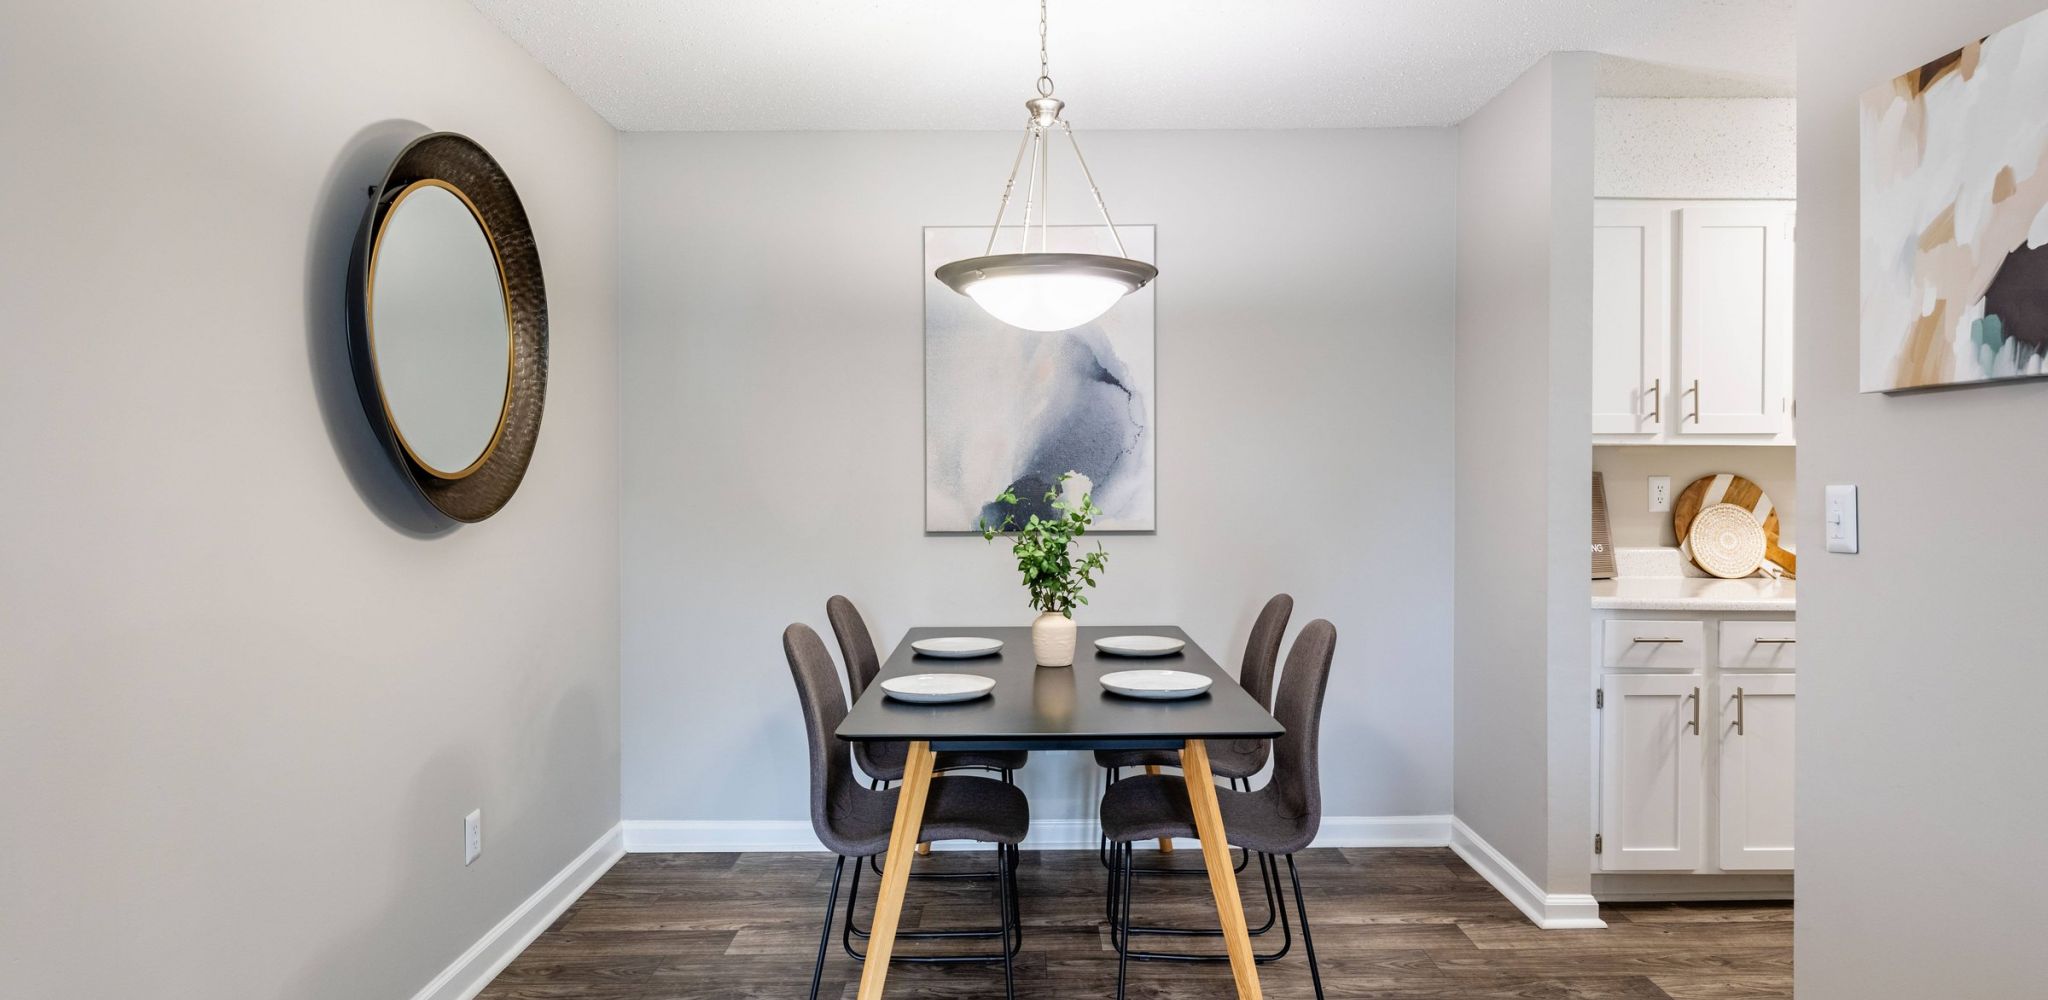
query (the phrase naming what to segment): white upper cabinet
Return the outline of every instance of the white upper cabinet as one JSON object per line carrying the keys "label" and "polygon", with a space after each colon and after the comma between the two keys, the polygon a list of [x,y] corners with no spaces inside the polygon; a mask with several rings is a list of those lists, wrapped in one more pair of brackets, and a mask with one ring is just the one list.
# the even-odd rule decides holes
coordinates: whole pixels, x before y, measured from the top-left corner
{"label": "white upper cabinet", "polygon": [[1792,362],[1793,205],[1788,202],[1694,202],[1603,200],[1595,204],[1591,428],[1596,443],[1687,444],[1792,444]]}
{"label": "white upper cabinet", "polygon": [[1601,202],[1596,209],[1593,330],[1592,431],[1597,434],[1642,435],[1663,431],[1671,333],[1671,213],[1659,205],[1635,202]]}
{"label": "white upper cabinet", "polygon": [[1792,294],[1792,212],[1780,206],[1721,205],[1681,209],[1679,250],[1681,285],[1679,377],[1687,408],[1676,428],[1680,434],[1779,434],[1790,426]]}

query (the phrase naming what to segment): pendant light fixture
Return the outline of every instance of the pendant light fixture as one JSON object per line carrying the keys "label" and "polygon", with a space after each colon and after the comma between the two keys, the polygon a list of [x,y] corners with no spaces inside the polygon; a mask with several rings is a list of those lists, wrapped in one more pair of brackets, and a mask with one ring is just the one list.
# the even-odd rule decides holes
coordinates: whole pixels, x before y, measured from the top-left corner
{"label": "pendant light fixture", "polygon": [[[1041,72],[1036,82],[1037,97],[1025,102],[1030,114],[1025,136],[1000,199],[998,213],[984,255],[951,262],[936,269],[934,276],[958,293],[968,296],[999,321],[1030,331],[1055,332],[1073,329],[1102,316],[1122,298],[1148,284],[1158,273],[1153,265],[1129,258],[1067,122],[1059,118],[1065,103],[1055,97],[1046,51],[1046,1],[1040,0],[1039,32]],[[1048,187],[1051,145],[1056,132],[1065,136],[1118,255],[1050,252]],[[1022,231],[1014,253],[995,252],[1018,171],[1030,155]],[[1037,225],[1037,251],[1031,250],[1034,220]]]}

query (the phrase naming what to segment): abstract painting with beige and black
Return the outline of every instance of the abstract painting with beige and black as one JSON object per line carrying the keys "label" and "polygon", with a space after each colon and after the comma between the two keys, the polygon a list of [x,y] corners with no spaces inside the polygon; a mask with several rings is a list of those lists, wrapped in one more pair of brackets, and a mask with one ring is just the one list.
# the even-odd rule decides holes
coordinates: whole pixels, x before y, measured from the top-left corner
{"label": "abstract painting with beige and black", "polygon": [[2041,375],[2048,352],[2048,142],[2048,12],[2023,21],[1865,93],[1861,103],[1861,389],[1878,391]]}

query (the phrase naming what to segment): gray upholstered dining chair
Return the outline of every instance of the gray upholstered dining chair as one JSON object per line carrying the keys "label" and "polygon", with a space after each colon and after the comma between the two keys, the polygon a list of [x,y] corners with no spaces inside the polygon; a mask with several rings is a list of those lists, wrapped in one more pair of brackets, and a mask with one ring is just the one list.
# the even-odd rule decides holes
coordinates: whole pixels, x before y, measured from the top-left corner
{"label": "gray upholstered dining chair", "polygon": [[[1293,609],[1293,597],[1284,593],[1270,597],[1256,618],[1240,663],[1239,685],[1269,712],[1272,708],[1273,682],[1285,631]],[[1250,780],[1262,770],[1269,759],[1270,743],[1264,740],[1235,740],[1210,747],[1212,774],[1225,779],[1231,789],[1250,790]],[[1099,750],[1094,752],[1097,765],[1104,769],[1105,790],[1121,778],[1125,768],[1155,768],[1179,765],[1178,750]],[[1272,899],[1277,890],[1277,873],[1269,875],[1262,865],[1260,874],[1269,905],[1265,924],[1250,930],[1254,937],[1266,933],[1273,925]],[[1146,867],[1136,869],[1143,873],[1178,875],[1205,875],[1200,867]],[[1109,840],[1104,836],[1099,854],[1103,867],[1110,867]],[[1242,873],[1250,858],[1248,851],[1235,866]]]}
{"label": "gray upholstered dining chair", "polygon": [[[857,701],[879,673],[881,664],[870,634],[857,608],[845,596],[835,595],[827,601],[827,616],[842,654],[851,699]],[[1025,766],[1029,753],[1019,750],[997,751],[947,751],[937,754],[934,771],[974,769],[996,772],[1007,782],[1014,771]],[[907,742],[856,744],[854,755],[862,773],[878,784],[901,781],[907,753]]]}
{"label": "gray upholstered dining chair", "polygon": [[[783,647],[799,694],[810,752],[810,812],[815,835],[837,856],[811,986],[810,998],[816,1000],[832,931],[832,921],[846,862],[887,852],[900,790],[865,789],[854,776],[848,746],[834,734],[849,710],[833,661],[814,629],[793,623],[783,633]],[[995,845],[1000,876],[996,879],[999,926],[991,931],[942,931],[898,932],[897,939],[979,937],[999,937],[999,948],[991,955],[904,957],[895,961],[1002,963],[1007,996],[1014,997],[1012,959],[1023,936],[1017,907],[1014,903],[1017,848],[1029,828],[1029,811],[1025,794],[1013,785],[985,777],[946,775],[932,779],[918,836],[922,840],[968,840]],[[859,867],[848,901],[849,913],[854,906]]]}
{"label": "gray upholstered dining chair", "polygon": [[[1274,677],[1284,633],[1292,613],[1294,601],[1290,595],[1283,593],[1269,599],[1256,618],[1240,663],[1239,685],[1264,708],[1271,711]],[[1217,777],[1246,782],[1264,768],[1271,745],[1265,740],[1234,740],[1211,748],[1211,769]],[[1094,752],[1097,764],[1113,773],[1123,768],[1179,765],[1178,750],[1099,750]]]}
{"label": "gray upholstered dining chair", "polygon": [[[1336,637],[1334,625],[1319,618],[1303,628],[1290,651],[1280,680],[1275,715],[1287,731],[1275,741],[1273,774],[1268,783],[1257,791],[1217,790],[1220,810],[1229,842],[1260,856],[1262,869],[1271,865],[1277,882],[1277,857],[1286,861],[1316,996],[1324,996],[1294,854],[1314,841],[1321,819],[1318,747],[1321,714]],[[1119,954],[1118,997],[1123,998],[1129,958],[1214,962],[1223,956],[1136,951],[1131,941],[1134,934],[1187,932],[1140,928],[1131,923],[1133,891],[1132,843],[1160,838],[1197,836],[1193,812],[1184,778],[1177,775],[1144,775],[1121,780],[1108,788],[1101,805],[1102,825],[1116,852],[1111,876],[1111,939]],[[1256,957],[1263,962],[1279,959],[1288,950],[1285,944],[1276,953]],[[1284,893],[1279,906],[1283,929],[1286,925]]]}

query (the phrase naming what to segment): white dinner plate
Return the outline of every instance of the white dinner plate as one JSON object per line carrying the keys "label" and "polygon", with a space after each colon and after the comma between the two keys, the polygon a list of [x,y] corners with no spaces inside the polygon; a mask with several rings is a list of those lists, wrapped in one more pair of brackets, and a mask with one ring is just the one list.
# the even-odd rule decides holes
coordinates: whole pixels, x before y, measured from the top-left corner
{"label": "white dinner plate", "polygon": [[1206,675],[1182,671],[1149,669],[1112,672],[1101,676],[1099,681],[1108,691],[1132,697],[1158,700],[1188,698],[1204,693],[1211,686],[1212,678]]}
{"label": "white dinner plate", "polygon": [[916,652],[923,655],[941,658],[972,658],[995,654],[1003,648],[1002,640],[984,637],[956,636],[928,638],[916,641],[911,644]]}
{"label": "white dinner plate", "polygon": [[1123,656],[1140,657],[1153,657],[1169,655],[1181,651],[1185,645],[1184,641],[1165,636],[1143,635],[1124,635],[1101,638],[1094,641],[1096,646],[1102,652]]}
{"label": "white dinner plate", "polygon": [[972,700],[987,695],[996,684],[990,677],[964,674],[932,673],[902,676],[882,680],[881,686],[889,697],[908,702],[921,703],[942,703]]}

